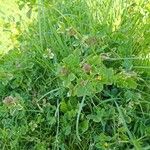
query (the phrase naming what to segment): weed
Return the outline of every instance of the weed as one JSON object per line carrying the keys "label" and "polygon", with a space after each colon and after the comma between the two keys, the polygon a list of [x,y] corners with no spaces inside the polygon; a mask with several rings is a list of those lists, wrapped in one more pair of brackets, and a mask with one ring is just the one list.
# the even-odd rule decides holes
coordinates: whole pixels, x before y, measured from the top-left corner
{"label": "weed", "polygon": [[[139,0],[128,1],[116,0],[93,0],[95,1],[87,0],[76,0],[70,1],[66,0],[58,1],[53,0],[49,1],[35,0],[21,0],[17,2],[20,9],[29,8],[26,14],[28,19],[33,20],[26,29],[19,31],[21,27],[17,22],[15,26],[18,30],[12,32],[14,40],[18,43],[8,54],[1,55],[0,64],[0,132],[0,149],[30,149],[45,150],[49,149],[56,150],[74,150],[78,149],[83,150],[114,150],[134,149],[139,150],[148,150],[150,146],[150,121],[149,116],[150,108],[149,95],[150,89],[149,70],[150,66],[149,51],[150,46],[149,42],[150,10],[149,1]],[[35,12],[38,17],[32,18]],[[5,29],[10,28],[8,24]]]}

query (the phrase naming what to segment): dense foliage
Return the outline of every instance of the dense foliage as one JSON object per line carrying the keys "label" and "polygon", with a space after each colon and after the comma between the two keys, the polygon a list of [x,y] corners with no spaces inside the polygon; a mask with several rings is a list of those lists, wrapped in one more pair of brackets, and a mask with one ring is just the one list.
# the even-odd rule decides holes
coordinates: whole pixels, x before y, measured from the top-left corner
{"label": "dense foliage", "polygon": [[27,17],[31,18],[33,13],[37,13],[37,18],[32,20],[27,29],[21,30],[22,25],[16,22],[16,26],[20,32],[14,37],[18,44],[5,55],[1,55],[0,64],[0,145],[0,149],[8,150],[12,149],[16,150],[29,149],[45,150],[49,149],[72,150],[126,150],[132,149],[141,150],[146,150],[150,149],[150,100],[150,85],[150,2],[142,0],[128,0],[124,1],[120,0],[71,0],[45,0],[31,1],[22,0],[17,2],[20,9],[28,6]]}

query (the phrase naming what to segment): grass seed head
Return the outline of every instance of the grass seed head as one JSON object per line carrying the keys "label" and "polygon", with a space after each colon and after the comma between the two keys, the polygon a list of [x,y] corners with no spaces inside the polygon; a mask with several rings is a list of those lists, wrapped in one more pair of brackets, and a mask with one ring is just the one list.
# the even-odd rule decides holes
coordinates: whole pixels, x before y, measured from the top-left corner
{"label": "grass seed head", "polygon": [[66,30],[68,35],[71,36],[76,36],[77,35],[77,31],[72,27],[71,27],[67,29]]}

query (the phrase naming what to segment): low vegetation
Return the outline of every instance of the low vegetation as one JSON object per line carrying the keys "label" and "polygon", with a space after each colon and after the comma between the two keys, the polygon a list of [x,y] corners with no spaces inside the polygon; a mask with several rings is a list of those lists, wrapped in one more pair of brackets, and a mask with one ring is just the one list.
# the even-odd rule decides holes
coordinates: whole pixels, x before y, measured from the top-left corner
{"label": "low vegetation", "polygon": [[[44,0],[20,0],[15,2],[20,10],[25,10],[22,12],[30,21],[27,26],[23,26],[22,20],[13,23],[18,34],[12,33],[17,44],[12,47],[6,55],[0,53],[0,121],[0,149],[7,150],[26,150],[30,149],[37,150],[103,150],[150,150],[150,43],[150,1],[140,0],[71,0],[73,1],[65,0]],[[3,29],[10,29],[9,21],[3,24]],[[6,42],[5,48],[9,47]]]}

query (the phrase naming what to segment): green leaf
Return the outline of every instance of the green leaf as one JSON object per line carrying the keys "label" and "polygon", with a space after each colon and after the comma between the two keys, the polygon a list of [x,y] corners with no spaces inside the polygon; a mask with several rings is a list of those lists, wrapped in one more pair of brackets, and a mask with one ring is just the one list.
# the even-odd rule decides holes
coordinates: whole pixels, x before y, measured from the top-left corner
{"label": "green leaf", "polygon": [[28,12],[27,11],[26,15],[30,20],[32,12],[32,8],[30,8]]}
{"label": "green leaf", "polygon": [[86,132],[88,130],[89,126],[89,120],[85,120],[81,122],[80,125],[80,129],[82,133]]}
{"label": "green leaf", "polygon": [[115,83],[118,87],[130,89],[136,89],[137,87],[137,83],[135,79],[133,78],[135,77],[129,76],[127,75],[129,74],[120,74],[122,73],[118,74],[115,76]]}
{"label": "green leaf", "polygon": [[88,55],[87,62],[91,64],[91,65],[98,66],[102,66],[103,65],[101,59],[99,55],[93,55],[95,56],[91,55],[89,57]]}
{"label": "green leaf", "polygon": [[60,109],[63,113],[67,112],[68,108],[68,107],[65,101],[63,100],[60,104]]}
{"label": "green leaf", "polygon": [[98,91],[98,93],[102,91],[103,89],[103,84],[100,82],[102,81],[96,83],[96,85],[95,90],[96,88],[96,94]]}
{"label": "green leaf", "polygon": [[65,135],[69,135],[71,132],[71,126],[69,124],[68,126],[64,128]]}
{"label": "green leaf", "polygon": [[69,55],[69,56],[63,59],[64,64],[68,66],[69,68],[73,70],[73,69],[77,69],[78,66],[79,68],[80,60],[79,56],[72,54]]}
{"label": "green leaf", "polygon": [[91,82],[89,82],[87,83],[86,81],[85,85],[81,85],[80,82],[76,87],[76,88],[75,92],[78,97],[81,97],[85,95],[90,96],[93,94],[94,87],[93,86]]}
{"label": "green leaf", "polygon": [[102,74],[102,80],[105,84],[110,85],[113,83],[114,79],[114,70],[111,68],[104,68],[100,71],[103,71],[99,74]]}
{"label": "green leaf", "polygon": [[126,70],[131,70],[133,66],[133,64],[132,60],[125,59],[122,65]]}
{"label": "green leaf", "polygon": [[71,73],[68,75],[68,80],[71,81],[75,80],[76,77],[75,74]]}
{"label": "green leaf", "polygon": [[136,89],[137,88],[137,84],[135,80],[131,78],[127,79],[126,83],[127,81],[127,87],[132,89]]}
{"label": "green leaf", "polygon": [[87,118],[92,120],[97,123],[101,122],[101,117],[100,117],[97,115],[96,115],[90,114],[92,115],[88,115]]}

